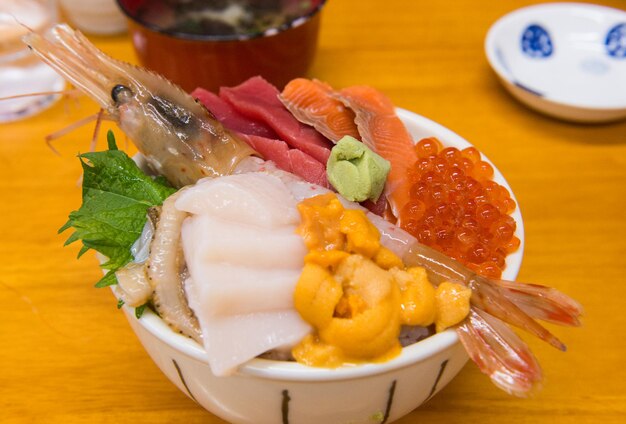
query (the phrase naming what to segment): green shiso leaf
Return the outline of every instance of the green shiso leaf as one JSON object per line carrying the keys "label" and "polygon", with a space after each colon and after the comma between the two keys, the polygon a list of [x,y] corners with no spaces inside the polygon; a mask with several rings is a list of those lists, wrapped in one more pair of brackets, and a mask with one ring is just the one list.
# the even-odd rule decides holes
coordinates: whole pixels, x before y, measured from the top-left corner
{"label": "green shiso leaf", "polygon": [[135,308],[135,315],[139,320],[143,314],[148,304],[146,303],[144,304],[139,306]]}
{"label": "green shiso leaf", "polygon": [[95,286],[104,287],[117,283],[114,272],[133,260],[130,248],[140,235],[147,219],[146,212],[149,207],[161,205],[168,196],[176,191],[161,178],[154,179],[143,172],[128,155],[117,149],[113,133],[109,131],[107,135],[109,150],[100,152],[92,152],[79,155],[83,170],[82,204],[79,209],[70,213],[68,222],[59,229],[59,233],[71,228],[75,231],[67,238],[66,245],[80,240],[83,244],[78,256],[91,249],[95,250],[109,259],[101,266],[109,271]]}
{"label": "green shiso leaf", "polygon": [[107,272],[95,285],[96,288],[100,288],[107,287],[118,283],[115,274],[115,270],[110,270],[112,271]]}
{"label": "green shiso leaf", "polygon": [[107,137],[108,149],[111,150],[118,150],[113,132],[110,129],[107,133]]}

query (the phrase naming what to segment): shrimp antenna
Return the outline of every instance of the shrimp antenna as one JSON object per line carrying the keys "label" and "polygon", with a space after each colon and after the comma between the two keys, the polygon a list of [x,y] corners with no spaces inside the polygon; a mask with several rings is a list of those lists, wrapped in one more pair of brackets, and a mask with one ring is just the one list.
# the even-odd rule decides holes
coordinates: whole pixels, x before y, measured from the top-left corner
{"label": "shrimp antenna", "polygon": [[28,93],[9,96],[0,98],[0,101],[7,100],[37,96],[46,96],[59,94],[65,97],[72,97],[77,98],[81,94],[79,90],[75,88],[71,88],[73,89],[68,89],[55,91],[51,91],[32,93]]}
{"label": "shrimp antenna", "polygon": [[53,146],[53,141],[64,136],[77,129],[92,122],[96,122],[92,139],[90,143],[90,148],[92,152],[95,148],[97,138],[101,124],[101,121],[106,120],[112,120],[103,109],[100,109],[98,113],[86,117],[69,125],[64,128],[46,136],[45,139],[47,145],[55,154],[60,155],[59,151]]}
{"label": "shrimp antenna", "polygon": [[90,143],[90,150],[91,152],[95,151],[95,147],[96,149],[98,135],[101,127],[101,123],[104,117],[104,109],[101,108],[97,114],[96,115],[96,124],[94,128],[92,139]]}

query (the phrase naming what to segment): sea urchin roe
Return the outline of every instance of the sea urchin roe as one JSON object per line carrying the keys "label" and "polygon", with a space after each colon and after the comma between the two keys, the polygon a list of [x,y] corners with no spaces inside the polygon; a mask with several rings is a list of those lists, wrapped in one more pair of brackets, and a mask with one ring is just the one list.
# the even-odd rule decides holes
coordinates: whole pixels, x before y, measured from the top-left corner
{"label": "sea urchin roe", "polygon": [[507,189],[492,180],[494,172],[493,167],[481,158],[480,152],[474,146],[461,150],[451,147],[444,148],[436,138],[427,138],[418,142],[415,147],[418,159],[407,175],[411,184],[410,199],[400,212],[399,221],[401,227],[413,235],[422,243],[438,250],[459,261],[479,273],[488,277],[499,278],[505,266],[505,257],[519,248],[520,241],[515,235],[516,223],[509,215],[517,207]]}
{"label": "sea urchin roe", "polygon": [[292,353],[296,361],[313,366],[335,367],[345,363],[388,360],[397,355],[402,349],[398,339],[402,325],[435,326],[440,331],[463,320],[469,311],[469,294],[464,297],[459,293],[470,293],[469,289],[449,282],[446,290],[435,289],[430,283],[423,268],[405,268],[400,258],[380,244],[380,233],[361,210],[344,209],[334,193],[329,193],[305,200],[297,206],[303,220],[297,231],[301,234],[309,251],[305,257],[305,264],[294,293],[294,304],[303,319],[313,326],[315,331],[293,348]]}

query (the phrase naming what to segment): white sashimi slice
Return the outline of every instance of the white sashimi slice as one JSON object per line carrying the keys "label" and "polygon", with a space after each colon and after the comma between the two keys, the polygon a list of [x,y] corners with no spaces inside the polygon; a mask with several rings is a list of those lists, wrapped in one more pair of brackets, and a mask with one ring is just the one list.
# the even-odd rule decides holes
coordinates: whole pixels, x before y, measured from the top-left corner
{"label": "white sashimi slice", "polygon": [[199,299],[203,299],[202,309],[212,316],[245,314],[263,311],[272,311],[294,309],[293,292],[295,284],[298,280],[301,270],[243,268],[243,267],[222,264],[202,263],[200,269],[196,269],[191,272],[197,276],[194,284],[195,296]]}
{"label": "white sashimi slice", "polygon": [[[287,188],[297,203],[307,198],[326,193],[331,192],[329,189],[306,181],[299,177],[291,173],[282,170],[276,166],[274,162],[270,161],[265,161],[255,157],[250,157],[241,161],[238,165],[235,172],[239,175],[262,174],[272,176],[281,180]],[[361,209],[360,205],[351,202],[339,197],[343,204],[345,202],[344,206],[349,204],[356,205]]]}
{"label": "white sashimi slice", "polygon": [[175,206],[191,214],[182,225],[182,246],[190,277],[184,284],[189,304],[199,322],[209,363],[214,375],[226,375],[235,371],[238,366],[263,353],[276,349],[289,349],[310,332],[311,328],[294,309],[293,293],[304,263],[304,257],[307,252],[302,238],[295,232],[299,219],[296,200],[280,178],[263,173],[249,173],[222,177],[203,181],[187,190]]}
{"label": "white sashimi slice", "polygon": [[306,252],[306,248],[301,237],[295,233],[295,226],[285,226],[271,229],[241,224],[231,221],[225,221],[207,214],[188,217],[183,224],[182,231],[183,248],[188,266],[193,274],[193,265],[195,261],[232,264],[246,267],[296,269],[302,269]]}
{"label": "white sashimi slice", "polygon": [[211,317],[208,321],[203,323],[206,317],[199,317],[204,339],[211,342],[204,344],[209,356],[211,369],[215,375],[220,376],[231,374],[239,365],[272,349],[293,346],[307,335],[311,330],[310,326],[301,319],[297,311],[293,310],[286,310],[221,317]]}
{"label": "white sashimi slice", "polygon": [[283,182],[275,176],[264,173],[250,173],[252,174],[233,175],[226,178],[209,179],[201,181],[181,194],[176,203],[178,209],[194,214],[209,214],[218,218],[270,228],[282,225],[291,224],[296,225],[299,221],[299,215],[296,208],[296,201],[285,188]]}

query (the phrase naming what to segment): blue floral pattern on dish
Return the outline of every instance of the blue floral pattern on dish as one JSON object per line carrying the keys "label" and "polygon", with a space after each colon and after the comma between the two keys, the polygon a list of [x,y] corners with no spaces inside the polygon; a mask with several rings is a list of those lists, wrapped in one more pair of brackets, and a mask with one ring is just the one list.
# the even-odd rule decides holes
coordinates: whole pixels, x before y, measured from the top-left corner
{"label": "blue floral pattern on dish", "polygon": [[622,23],[615,26],[608,32],[605,40],[605,44],[607,52],[610,56],[621,59],[626,58],[626,23]]}
{"label": "blue floral pattern on dish", "polygon": [[545,28],[537,24],[531,24],[522,32],[521,45],[522,52],[528,56],[540,59],[550,57],[553,53],[554,50],[553,43],[549,34]]}

